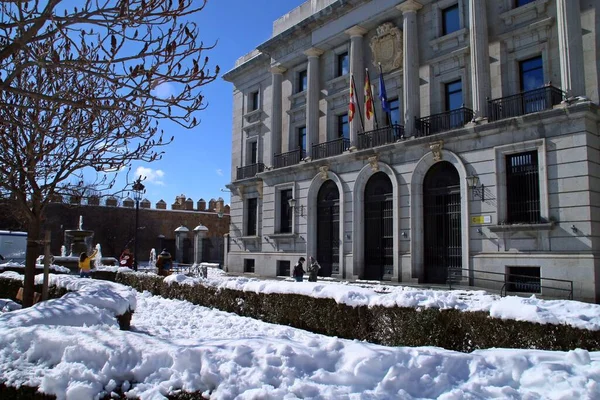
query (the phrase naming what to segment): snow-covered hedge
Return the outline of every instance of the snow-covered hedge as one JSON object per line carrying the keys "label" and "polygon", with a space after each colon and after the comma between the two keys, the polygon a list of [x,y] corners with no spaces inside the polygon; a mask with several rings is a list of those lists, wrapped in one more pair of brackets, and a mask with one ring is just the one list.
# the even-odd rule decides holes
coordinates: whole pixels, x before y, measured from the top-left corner
{"label": "snow-covered hedge", "polygon": [[[281,324],[341,338],[364,340],[390,346],[437,346],[452,350],[468,352],[478,349],[499,347],[510,348],[528,348],[566,351],[579,348],[595,351],[600,350],[600,330],[583,329],[560,322],[542,324],[528,321],[497,318],[492,314],[511,315],[510,309],[500,313],[498,308],[476,305],[469,309],[457,307],[461,302],[455,298],[455,307],[441,308],[441,294],[437,304],[430,307],[407,304],[397,299],[392,301],[367,300],[361,290],[346,290],[359,298],[352,306],[331,296],[315,296],[307,293],[319,285],[300,284],[293,287],[308,294],[291,293],[283,287],[286,283],[279,282],[279,289],[274,289],[276,285],[263,281],[256,281],[256,290],[243,290],[233,283],[225,281],[221,284],[210,280],[201,281],[188,279],[182,275],[175,275],[165,278],[150,274],[117,273],[116,281],[133,287],[140,291],[147,290],[154,294],[173,299],[180,299],[272,323]],[[498,301],[505,308],[515,307],[528,308],[525,303],[510,299]],[[320,285],[319,293],[329,290],[325,285]],[[436,302],[433,296],[428,304]],[[578,309],[584,310],[585,304]]]}

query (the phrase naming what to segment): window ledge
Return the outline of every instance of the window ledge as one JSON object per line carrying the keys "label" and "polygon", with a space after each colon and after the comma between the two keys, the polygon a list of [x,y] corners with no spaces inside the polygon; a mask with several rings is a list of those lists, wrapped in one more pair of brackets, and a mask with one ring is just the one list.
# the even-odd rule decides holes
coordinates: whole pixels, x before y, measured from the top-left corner
{"label": "window ledge", "polygon": [[548,231],[553,229],[555,224],[554,222],[546,222],[548,223],[528,224],[511,224],[493,225],[488,227],[491,232],[505,232],[528,231]]}
{"label": "window ledge", "polygon": [[444,44],[453,40],[457,41],[456,46],[460,45],[461,43],[465,42],[467,34],[468,33],[467,28],[462,28],[458,30],[451,33],[432,40],[429,43],[435,52]]}
{"label": "window ledge", "polygon": [[306,96],[306,91],[302,91],[293,94],[289,96],[289,100],[294,100],[300,98],[302,98]]}
{"label": "window ledge", "polygon": [[268,237],[275,240],[284,239],[294,238],[296,235],[297,237],[296,233],[275,233],[273,234],[269,234]]}
{"label": "window ledge", "polygon": [[349,73],[347,74],[341,75],[334,78],[326,82],[326,84],[328,87],[332,87],[336,85],[338,83],[342,82],[347,85],[349,84]]}
{"label": "window ledge", "polygon": [[[512,9],[499,15],[506,25],[511,25],[515,23],[515,21],[518,23],[537,18],[541,14],[545,11],[547,4],[550,0],[537,0],[533,2],[519,7],[516,7]],[[530,16],[525,14],[530,13]]]}
{"label": "window ledge", "polygon": [[238,238],[245,242],[257,241],[261,239],[260,238],[259,236],[242,236]]}

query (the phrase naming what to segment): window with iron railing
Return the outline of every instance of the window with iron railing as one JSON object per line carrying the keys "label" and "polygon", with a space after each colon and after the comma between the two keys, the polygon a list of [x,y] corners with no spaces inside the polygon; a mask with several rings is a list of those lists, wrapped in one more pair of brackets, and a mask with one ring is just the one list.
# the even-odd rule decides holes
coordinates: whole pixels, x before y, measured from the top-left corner
{"label": "window with iron railing", "polygon": [[280,190],[279,207],[279,222],[280,224],[278,233],[292,233],[292,212],[291,208],[289,204],[289,200],[292,199],[292,189]]}
{"label": "window with iron railing", "polygon": [[257,198],[248,198],[246,204],[246,211],[247,215],[246,222],[246,236],[256,236],[257,232],[257,221],[258,203]]}
{"label": "window with iron railing", "polygon": [[538,157],[538,152],[535,150],[522,153],[506,155],[506,209],[507,223],[513,224],[520,223],[532,224],[533,223],[541,223]]}

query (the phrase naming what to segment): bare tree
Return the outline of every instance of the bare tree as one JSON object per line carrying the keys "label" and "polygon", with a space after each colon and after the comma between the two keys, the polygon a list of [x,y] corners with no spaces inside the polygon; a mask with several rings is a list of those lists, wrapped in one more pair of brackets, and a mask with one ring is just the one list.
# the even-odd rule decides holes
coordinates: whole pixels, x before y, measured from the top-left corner
{"label": "bare tree", "polygon": [[[0,198],[11,199],[28,223],[28,240],[23,304],[28,307],[33,303],[35,260],[38,254],[46,205],[57,196],[82,196],[89,190],[103,191],[113,188],[115,176],[106,173],[126,169],[135,160],[151,162],[161,158],[162,148],[174,139],[164,139],[158,122],[165,118],[189,129],[198,124],[196,113],[206,108],[200,88],[215,79],[219,71],[218,65],[211,73],[205,52],[213,47],[204,45],[199,38],[199,29],[192,19],[207,5],[205,0],[84,0],[75,6],[64,0],[14,0],[0,3],[0,185]],[[84,183],[83,175],[95,170],[97,179],[91,183]]]}

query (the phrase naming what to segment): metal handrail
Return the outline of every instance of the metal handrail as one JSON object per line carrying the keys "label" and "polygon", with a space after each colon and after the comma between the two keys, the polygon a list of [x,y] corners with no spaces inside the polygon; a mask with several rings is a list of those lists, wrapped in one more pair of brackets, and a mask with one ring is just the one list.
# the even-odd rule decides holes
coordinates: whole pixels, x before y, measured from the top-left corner
{"label": "metal handrail", "polygon": [[256,164],[252,164],[245,166],[241,167],[237,167],[237,180],[242,179],[254,177],[256,174],[264,171],[264,164],[262,163],[254,163]]}
{"label": "metal handrail", "polygon": [[325,158],[341,154],[345,151],[350,147],[350,140],[343,137],[338,138],[327,142],[312,145],[312,153],[311,157],[313,160]]}
{"label": "metal handrail", "polygon": [[297,164],[306,156],[302,148],[298,147],[297,149],[289,151],[284,153],[274,154],[274,168],[280,168]]}
{"label": "metal handrail", "polygon": [[496,99],[488,100],[488,119],[490,122],[537,112],[550,109],[555,105],[559,104],[565,99],[565,94],[561,89],[548,85],[540,88]]}
{"label": "metal handrail", "polygon": [[[513,278],[538,278],[533,276],[496,272],[470,269],[456,268],[447,268],[447,283],[451,291],[452,286],[464,278],[463,272],[467,272],[466,277],[472,279],[479,281],[485,281],[499,283],[503,284],[500,291],[500,296],[506,296],[508,292],[514,293],[518,293],[518,291],[511,290],[509,291],[507,286],[514,284],[524,284],[523,282],[511,280]],[[569,301],[573,299],[573,281],[554,278],[549,278],[539,277],[540,283],[536,288],[543,289],[555,290],[561,292],[567,292]],[[560,287],[543,285],[542,281],[550,281],[568,284],[568,288],[564,288]],[[502,276],[502,279],[496,279],[479,277],[475,278],[468,274],[479,273],[489,275]]]}
{"label": "metal handrail", "polygon": [[361,149],[371,148],[395,142],[404,137],[404,126],[395,124],[358,134],[358,148]]}
{"label": "metal handrail", "polygon": [[415,118],[415,122],[416,136],[428,136],[432,134],[438,133],[462,127],[473,119],[474,114],[473,110],[463,107],[445,112],[421,118]]}

